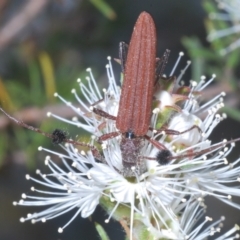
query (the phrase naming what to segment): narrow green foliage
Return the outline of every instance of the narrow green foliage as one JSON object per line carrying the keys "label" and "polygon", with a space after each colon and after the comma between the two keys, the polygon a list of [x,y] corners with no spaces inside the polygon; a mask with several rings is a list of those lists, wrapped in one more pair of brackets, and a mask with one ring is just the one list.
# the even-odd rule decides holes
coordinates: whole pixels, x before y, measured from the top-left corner
{"label": "narrow green foliage", "polygon": [[0,157],[1,155],[0,160],[0,166],[2,166],[4,162],[3,160],[4,160],[5,155],[7,147],[9,141],[9,137],[7,133],[3,131],[1,131],[0,138]]}
{"label": "narrow green foliage", "polygon": [[41,52],[39,55],[39,60],[43,77],[45,88],[45,93],[47,98],[49,102],[51,102],[55,101],[54,94],[56,91],[56,86],[55,81],[54,70],[52,62],[50,56],[45,52]]}
{"label": "narrow green foliage", "polygon": [[[130,210],[127,206],[119,205],[113,216],[114,219],[118,221],[122,220],[123,217],[129,217],[130,215]],[[109,198],[103,196],[100,200],[100,204],[104,209],[107,213],[110,213],[114,207],[115,207],[116,203],[110,201]]]}
{"label": "narrow green foliage", "polygon": [[105,2],[107,1],[101,0],[90,0],[91,3],[106,17],[111,20],[115,19],[116,18],[116,14],[114,10],[110,7],[108,3]]}
{"label": "narrow green foliage", "polygon": [[208,1],[204,1],[203,4],[203,6],[206,12],[210,13],[211,12],[215,12],[217,10],[216,5],[216,4],[211,3],[213,2]]}
{"label": "narrow green foliage", "polygon": [[182,42],[186,49],[188,49],[188,52],[190,56],[190,59],[193,59],[191,66],[192,70],[192,79],[200,79],[201,76],[204,71],[203,70],[205,67],[205,58],[209,58],[208,59],[212,58],[211,54],[208,53],[211,51],[207,50],[204,51],[204,50],[199,40],[199,39],[192,37],[194,38],[186,38],[186,37],[182,39]]}
{"label": "narrow green foliage", "polygon": [[[42,84],[41,75],[38,64],[37,63],[35,60],[30,60],[32,61],[29,61],[27,66],[29,75],[30,89],[30,95],[29,93],[31,103],[33,104],[37,104],[39,103],[39,99],[44,99],[44,95],[42,89]],[[43,100],[42,102],[44,102]]]}
{"label": "narrow green foliage", "polygon": [[229,53],[227,58],[226,59],[226,63],[227,67],[231,68],[235,68],[238,67],[239,63],[240,63],[239,52],[240,51],[234,51],[230,53]]}
{"label": "narrow green foliage", "polygon": [[101,240],[110,240],[110,239],[107,234],[103,227],[99,224],[100,223],[95,222],[95,226],[97,231],[99,235]]}
{"label": "narrow green foliage", "polygon": [[240,121],[240,111],[237,109],[229,107],[225,107],[224,106],[223,111],[233,118],[234,119],[238,121]]}

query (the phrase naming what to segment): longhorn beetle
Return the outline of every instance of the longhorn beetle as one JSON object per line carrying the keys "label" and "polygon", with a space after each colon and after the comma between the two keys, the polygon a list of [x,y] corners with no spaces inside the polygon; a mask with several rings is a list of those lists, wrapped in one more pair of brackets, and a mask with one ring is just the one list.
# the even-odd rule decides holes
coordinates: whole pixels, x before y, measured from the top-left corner
{"label": "longhorn beetle", "polygon": [[[135,173],[140,174],[147,170],[141,154],[145,141],[145,139],[152,143],[157,149],[168,151],[164,145],[155,140],[150,138],[147,134],[148,130],[151,130],[150,125],[152,110],[152,104],[154,91],[154,87],[156,80],[159,76],[156,73],[157,64],[162,63],[159,75],[161,75],[169,54],[168,50],[160,61],[156,61],[156,43],[157,41],[155,25],[151,16],[147,12],[142,12],[138,18],[134,28],[128,49],[127,58],[125,58],[126,48],[126,43],[120,43],[120,57],[122,69],[124,76],[117,118],[99,109],[95,108],[92,109],[94,113],[108,119],[116,120],[116,127],[119,131],[105,134],[99,137],[99,143],[122,134],[120,145],[123,167],[123,174],[127,176],[135,175],[131,167],[135,168]],[[182,134],[194,128],[198,128],[196,125],[185,131],[180,132],[164,128],[165,133],[173,135],[176,134]],[[158,132],[164,131],[163,129],[159,129]]]}

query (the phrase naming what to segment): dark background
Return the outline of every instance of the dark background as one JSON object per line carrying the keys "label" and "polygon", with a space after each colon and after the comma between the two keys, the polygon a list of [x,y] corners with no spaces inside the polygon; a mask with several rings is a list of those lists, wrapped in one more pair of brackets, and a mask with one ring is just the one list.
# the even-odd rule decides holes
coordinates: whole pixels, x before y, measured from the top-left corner
{"label": "dark background", "polygon": [[[21,102],[21,98],[28,99],[24,96],[28,91],[28,76],[27,66],[31,60],[36,58],[38,52],[45,51],[51,57],[55,72],[57,89],[63,96],[69,97],[68,93],[76,84],[76,80],[79,74],[85,74],[84,70],[88,67],[93,67],[95,77],[100,79],[102,85],[106,84],[105,68],[107,56],[118,57],[118,45],[120,41],[128,42],[135,22],[140,12],[147,11],[152,15],[156,23],[158,39],[158,56],[161,56],[166,48],[172,50],[168,66],[170,70],[178,55],[179,51],[186,51],[181,43],[181,39],[186,36],[194,36],[200,38],[203,45],[207,47],[206,36],[204,21],[207,16],[202,7],[202,1],[196,0],[149,0],[133,0],[107,1],[116,14],[116,18],[111,20],[106,17],[88,1],[73,0],[45,1],[45,5],[36,16],[26,23],[23,29],[5,42],[0,33],[0,76],[6,84],[20,82],[26,91],[13,96],[15,103],[15,110],[19,111],[27,107],[36,107],[41,108],[49,104],[46,97],[34,99],[35,103],[29,100]],[[7,126],[7,129],[0,129],[4,133],[8,132],[12,138],[8,138],[7,144],[15,147],[1,155],[0,182],[0,240],[7,240],[23,239],[28,240],[60,240],[99,239],[94,226],[95,221],[101,223],[108,233],[111,239],[118,240],[123,239],[123,233],[117,222],[112,222],[108,224],[103,223],[106,216],[104,211],[98,208],[91,218],[87,219],[76,218],[74,222],[60,234],[56,230],[72,217],[73,212],[44,223],[38,223],[34,225],[28,222],[23,224],[19,222],[20,217],[25,216],[29,212],[33,212],[39,210],[35,208],[14,207],[11,202],[19,200],[23,192],[28,193],[32,183],[25,180],[25,174],[29,173],[34,176],[35,168],[45,169],[41,160],[45,157],[39,155],[34,145],[32,151],[36,153],[31,159],[30,164],[25,162],[29,157],[21,147],[16,142],[20,140],[12,133],[14,126]],[[234,223],[240,223],[240,219],[236,209],[227,208],[214,199],[208,199],[208,215],[217,220],[223,213],[227,218],[225,224],[226,228],[231,228]],[[22,7],[29,1],[10,0],[1,2],[0,32],[9,21],[22,11]],[[239,136],[240,131],[239,123],[228,118],[216,128],[211,139],[218,141],[224,138],[232,139]],[[179,68],[185,65],[189,57],[185,56]],[[115,63],[116,79],[120,70]],[[232,154],[233,159],[238,158],[238,151]],[[189,70],[186,78],[191,78],[191,70]],[[71,126],[62,126],[67,128],[71,133]],[[32,145],[32,141],[28,139],[28,145]],[[238,150],[240,144],[237,144],[236,150]],[[49,146],[55,149],[57,146]],[[44,138],[44,142],[49,141]]]}

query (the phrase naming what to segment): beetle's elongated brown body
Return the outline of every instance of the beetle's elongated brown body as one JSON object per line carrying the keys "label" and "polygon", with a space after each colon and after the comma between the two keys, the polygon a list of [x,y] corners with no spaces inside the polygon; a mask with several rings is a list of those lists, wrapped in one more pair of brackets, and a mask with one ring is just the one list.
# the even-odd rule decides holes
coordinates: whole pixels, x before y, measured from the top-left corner
{"label": "beetle's elongated brown body", "polygon": [[[152,111],[152,105],[154,89],[154,85],[156,82],[156,41],[157,41],[155,25],[151,16],[147,12],[142,12],[138,18],[134,28],[126,56],[126,44],[122,42],[120,45],[120,57],[122,69],[124,76],[118,112],[116,119],[116,127],[119,132],[114,132],[102,135],[99,139],[100,142],[113,138],[121,134],[120,147],[123,167],[122,172],[124,176],[135,176],[135,174],[142,174],[147,170],[142,151],[146,140],[150,141],[156,147],[161,150],[166,148],[165,146],[147,136],[147,133],[150,128],[150,123]],[[114,119],[114,117],[103,111],[96,108],[92,110],[97,114],[109,119]],[[166,64],[166,58],[162,58],[164,59],[163,63]]]}
{"label": "beetle's elongated brown body", "polygon": [[[151,16],[147,12],[142,12],[138,18],[133,31],[129,46],[127,52],[126,49],[127,46],[124,42],[120,43],[120,54],[121,65],[124,76],[118,112],[117,117],[112,116],[105,112],[99,109],[93,109],[94,113],[106,118],[113,120],[116,120],[116,127],[119,131],[105,134],[99,137],[99,142],[121,135],[120,147],[123,167],[122,171],[123,175],[128,177],[142,174],[147,170],[144,159],[153,159],[148,157],[144,156],[143,149],[144,151],[145,140],[147,140],[165,154],[158,154],[158,158],[155,159],[160,163],[164,162],[165,165],[171,157],[170,151],[161,143],[147,135],[148,131],[153,129],[150,126],[152,111],[152,105],[155,82],[160,78],[166,64],[168,56],[170,51],[167,49],[162,59],[156,59],[156,43],[157,41],[155,25]],[[155,131],[160,132],[164,130],[165,133],[173,135],[180,134],[189,131],[198,126],[194,126],[182,132],[180,132],[164,127]]]}
{"label": "beetle's elongated brown body", "polygon": [[126,63],[124,72],[124,76],[118,114],[116,120],[116,128],[122,133],[132,132],[136,136],[143,136],[148,132],[152,109],[153,90],[155,78],[156,56],[156,31],[154,22],[151,16],[147,13],[143,11],[140,15],[135,25],[129,45]]}
{"label": "beetle's elongated brown body", "polygon": [[135,167],[135,173],[140,174],[146,171],[145,163],[141,157],[141,152],[144,145],[144,137],[149,129],[152,110],[153,91],[155,79],[156,55],[156,31],[154,22],[151,16],[147,12],[142,12],[138,18],[134,28],[128,49],[127,58],[124,68],[124,76],[118,114],[116,120],[116,127],[122,134],[120,145],[123,167],[123,174],[126,176],[134,175],[131,167]]}

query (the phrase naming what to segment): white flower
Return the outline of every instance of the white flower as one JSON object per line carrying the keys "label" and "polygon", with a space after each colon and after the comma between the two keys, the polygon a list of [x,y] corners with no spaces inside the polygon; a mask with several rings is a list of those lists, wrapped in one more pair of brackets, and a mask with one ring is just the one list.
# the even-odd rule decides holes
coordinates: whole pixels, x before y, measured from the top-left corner
{"label": "white flower", "polygon": [[[231,201],[231,195],[240,197],[240,191],[237,186],[233,187],[226,186],[225,183],[239,183],[239,177],[240,167],[236,166],[240,159],[232,164],[228,164],[226,157],[232,151],[233,143],[229,148],[225,147],[224,143],[212,145],[208,138],[214,128],[224,118],[216,112],[223,106],[222,93],[203,105],[199,103],[199,94],[215,77],[214,75],[206,84],[203,76],[199,83],[193,82],[186,88],[187,96],[180,94],[181,87],[179,84],[187,66],[176,79],[174,88],[168,96],[168,103],[164,103],[163,94],[159,94],[163,108],[159,111],[153,111],[151,125],[154,130],[163,112],[171,110],[170,119],[166,122],[169,127],[157,132],[149,130],[149,135],[155,141],[166,148],[168,165],[160,165],[163,151],[159,151],[151,142],[145,140],[141,153],[142,158],[140,160],[146,167],[146,171],[140,174],[133,166],[131,175],[127,176],[122,173],[123,166],[120,148],[120,141],[122,136],[107,139],[101,146],[102,153],[98,160],[97,148],[87,147],[86,152],[69,143],[61,146],[66,154],[56,152],[40,147],[39,149],[48,153],[45,162],[52,173],[43,174],[37,169],[37,174],[41,176],[43,180],[38,180],[27,175],[27,179],[49,188],[49,191],[41,191],[32,186],[31,190],[42,196],[31,196],[24,194],[19,202],[14,202],[14,205],[31,206],[46,206],[46,210],[32,214],[28,214],[26,218],[21,218],[22,223],[27,220],[44,222],[76,208],[76,214],[62,227],[58,229],[60,233],[79,214],[84,218],[91,215],[98,204],[102,205],[109,215],[107,223],[112,216],[117,220],[126,220],[126,225],[130,225],[130,240],[134,235],[139,236],[147,231],[157,239],[165,238],[172,239],[201,239],[213,233],[212,229],[202,230],[205,221],[195,229],[193,219],[198,218],[203,214],[203,200],[206,195],[215,197],[222,201],[239,209],[240,205]],[[95,139],[105,134],[116,132],[115,120],[101,117],[92,112],[93,106],[113,116],[117,115],[120,96],[120,89],[116,84],[110,59],[108,58],[107,72],[109,84],[108,88],[101,93],[92,74],[91,70],[87,69],[89,75],[86,86],[79,80],[80,89],[86,101],[81,100],[75,90],[71,90],[79,104],[78,108],[57,94],[54,95],[68,105],[79,116],[69,120],[65,119],[52,113],[48,115],[86,130],[93,135],[89,145],[93,146]],[[199,127],[181,134],[174,134],[168,133],[169,128],[173,131],[184,131],[195,125]],[[62,160],[63,165],[59,166],[50,159],[54,154]],[[183,100],[181,104],[175,105],[179,99]],[[136,224],[142,226],[136,229]]]}
{"label": "white flower", "polygon": [[[224,13],[211,13],[210,15],[210,19],[216,20],[220,20],[230,22],[232,26],[229,27],[225,29],[217,30],[212,30],[208,36],[208,41],[213,41],[220,38],[228,36],[232,34],[239,34],[240,32],[240,1],[238,0],[217,0],[219,9],[224,10]],[[237,40],[236,40],[227,47],[221,50],[220,52],[223,56],[224,55],[240,47],[240,40],[238,35],[232,39],[236,39],[237,36]]]}

